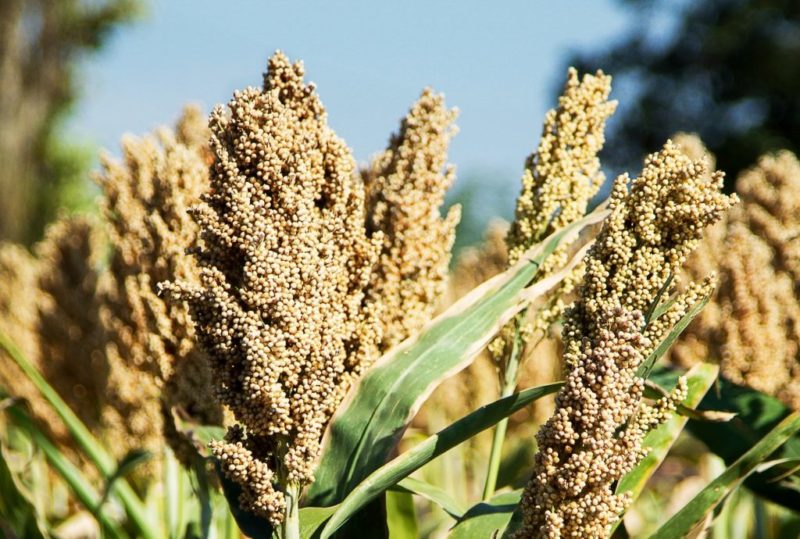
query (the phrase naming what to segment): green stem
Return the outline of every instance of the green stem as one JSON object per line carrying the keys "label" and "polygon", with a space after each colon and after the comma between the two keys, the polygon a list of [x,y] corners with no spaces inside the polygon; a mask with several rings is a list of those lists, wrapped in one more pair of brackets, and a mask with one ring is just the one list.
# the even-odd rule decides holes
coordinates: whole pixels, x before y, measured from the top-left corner
{"label": "green stem", "polygon": [[[501,388],[500,399],[510,396],[516,389],[522,345],[522,340],[520,332],[520,327],[525,315],[524,310],[514,318],[514,336],[511,350],[505,368]],[[483,492],[483,500],[488,500],[494,495],[501,461],[503,445],[508,425],[508,417],[504,417],[495,427],[491,448],[486,479]]]}
{"label": "green stem", "polygon": [[164,494],[162,499],[165,523],[167,532],[170,538],[178,537],[180,528],[179,524],[182,520],[178,514],[178,500],[182,497],[178,494],[181,479],[179,476],[179,465],[171,450],[166,450],[163,468],[164,480]]}
{"label": "green stem", "polygon": [[[89,430],[33,365],[19,350],[13,342],[4,334],[0,332],[0,348],[4,349],[21,370],[53,408],[67,427],[72,436],[88,458],[97,468],[105,479],[113,475],[117,466],[116,461],[92,434]],[[126,511],[127,515],[141,537],[145,539],[156,539],[160,535],[148,519],[144,505],[132,488],[124,478],[119,478],[113,485],[111,489],[116,495]]]}
{"label": "green stem", "polygon": [[285,491],[286,508],[284,514],[284,520],[281,527],[282,534],[280,539],[300,539],[299,502],[300,489],[298,485],[294,484],[289,484]]}
{"label": "green stem", "polygon": [[24,430],[43,453],[51,465],[70,487],[78,500],[88,509],[101,525],[106,536],[113,538],[122,538],[126,535],[118,523],[109,517],[100,504],[100,496],[83,476],[76,466],[71,463],[41,431],[27,415],[18,408],[11,406],[5,410],[9,415],[13,417],[16,425]]}

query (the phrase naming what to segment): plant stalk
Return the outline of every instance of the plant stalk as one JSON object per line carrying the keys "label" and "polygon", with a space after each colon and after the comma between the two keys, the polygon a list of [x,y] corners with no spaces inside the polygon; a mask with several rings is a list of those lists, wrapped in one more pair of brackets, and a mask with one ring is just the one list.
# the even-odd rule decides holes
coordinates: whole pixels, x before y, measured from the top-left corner
{"label": "plant stalk", "polygon": [[[516,389],[522,345],[522,340],[520,328],[526,312],[524,310],[514,318],[514,334],[512,346],[504,371],[501,387],[500,398],[509,397]],[[486,479],[482,497],[484,501],[489,499],[494,495],[502,456],[502,450],[508,425],[508,417],[505,417],[495,426],[489,460]]]}
{"label": "plant stalk", "polygon": [[300,486],[290,482],[285,491],[286,508],[284,514],[284,520],[281,526],[281,539],[300,539],[299,499],[300,495]]}
{"label": "plant stalk", "polygon": [[[87,458],[94,464],[105,479],[113,475],[118,464],[83,423],[38,371],[34,365],[26,358],[6,335],[0,332],[0,348],[4,349],[40,393],[49,403],[68,429],[73,438],[81,448]],[[161,535],[150,521],[143,503],[139,497],[124,478],[119,478],[111,488],[118,498],[139,535],[145,539],[155,539]]]}

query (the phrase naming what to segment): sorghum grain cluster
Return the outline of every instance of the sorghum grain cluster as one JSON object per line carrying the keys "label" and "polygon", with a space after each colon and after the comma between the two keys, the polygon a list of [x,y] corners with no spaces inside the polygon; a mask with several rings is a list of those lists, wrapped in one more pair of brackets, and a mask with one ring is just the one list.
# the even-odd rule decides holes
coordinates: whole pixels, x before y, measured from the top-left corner
{"label": "sorghum grain cluster", "polygon": [[611,196],[610,213],[586,259],[586,270],[576,303],[566,311],[564,329],[566,383],[556,400],[556,412],[537,434],[538,448],[532,477],[523,494],[524,525],[517,537],[604,537],[629,502],[629,496],[612,492],[613,485],[643,457],[642,439],[649,428],[658,423],[671,407],[684,397],[685,387],[681,382],[671,396],[652,409],[642,403],[643,380],[636,376],[636,370],[673,323],[701,296],[710,292],[711,280],[692,286],[662,317],[645,326],[644,316],[669,277],[676,274],[708,225],[718,220],[735,200],[720,193],[722,173],[707,174],[702,162],[693,162],[669,141],[662,151],[648,157],[640,177],[630,182],[625,174],[616,180]]}

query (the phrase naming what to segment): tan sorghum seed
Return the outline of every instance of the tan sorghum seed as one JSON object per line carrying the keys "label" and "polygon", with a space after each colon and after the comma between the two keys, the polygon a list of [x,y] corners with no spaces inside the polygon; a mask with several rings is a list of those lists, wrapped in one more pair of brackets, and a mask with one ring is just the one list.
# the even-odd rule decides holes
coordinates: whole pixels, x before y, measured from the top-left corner
{"label": "tan sorghum seed", "polygon": [[[522,179],[522,187],[516,203],[515,217],[506,239],[508,247],[508,262],[513,265],[524,252],[556,230],[568,225],[584,216],[589,202],[605,180],[597,157],[605,142],[604,131],[606,121],[616,109],[617,102],[608,100],[611,89],[611,78],[600,71],[593,75],[585,74],[581,79],[574,68],[569,68],[563,93],[559,98],[558,107],[547,112],[538,149],[527,158]],[[564,298],[571,293],[583,270],[579,265],[572,274],[562,281],[552,295],[554,302],[536,311],[532,318],[522,325],[523,335],[529,337],[537,330],[546,332],[550,325],[562,315],[565,304]],[[508,324],[489,346],[490,352],[501,367],[509,353],[515,330],[513,324]],[[567,262],[569,246],[557,250],[548,258],[537,276],[543,276]]]}
{"label": "tan sorghum seed", "polygon": [[355,163],[347,146],[327,125],[326,114],[313,86],[304,84],[302,63],[293,64],[279,51],[270,60],[263,87],[237,91],[226,108],[218,107],[211,116],[213,162],[210,191],[192,212],[202,231],[197,255],[203,280],[199,286],[184,282],[165,284],[164,290],[178,300],[187,300],[200,338],[211,359],[217,396],[233,410],[237,423],[224,440],[211,445],[225,475],[242,487],[241,506],[278,524],[283,519],[284,497],[281,488],[289,484],[302,486],[311,482],[324,428],[353,381],[377,355],[381,329],[375,308],[365,307],[365,289],[381,250],[382,235],[367,236],[363,185],[355,179]]}
{"label": "tan sorghum seed", "polygon": [[800,162],[789,151],[763,156],[755,167],[741,174],[736,185],[743,203],[731,212],[722,227],[716,227],[686,267],[690,277],[712,268],[720,273],[720,286],[704,313],[688,328],[673,351],[672,361],[685,365],[705,360],[720,362],[722,374],[735,382],[775,396],[794,409],[800,409],[800,290],[798,283],[800,272]]}
{"label": "tan sorghum seed", "polygon": [[579,219],[585,214],[588,202],[596,193],[604,181],[598,155],[605,141],[604,133],[605,123],[616,108],[617,102],[607,100],[611,90],[611,77],[599,71],[594,75],[587,74],[580,79],[576,70],[570,67],[558,108],[548,111],[537,150],[527,158],[522,181],[522,189],[517,201],[514,221],[508,234],[509,262],[514,264],[524,252],[549,234]]}
{"label": "tan sorghum seed", "polygon": [[373,271],[367,293],[367,302],[380,308],[382,331],[381,351],[387,350],[418,330],[430,319],[445,290],[451,251],[460,214],[459,206],[452,207],[444,218],[439,215],[447,189],[452,185],[455,175],[454,167],[446,165],[448,145],[456,130],[453,124],[458,111],[446,109],[443,97],[426,88],[402,122],[399,131],[391,137],[388,148],[376,158],[363,174],[367,199],[367,230],[371,234],[379,230],[384,236],[379,260]]}
{"label": "tan sorghum seed", "polygon": [[639,461],[645,451],[641,444],[647,430],[662,419],[686,393],[682,382],[668,399],[652,410],[642,405],[643,381],[636,376],[635,371],[676,320],[700,297],[711,292],[711,280],[693,286],[662,317],[644,328],[644,315],[671,274],[676,274],[708,225],[718,220],[736,199],[721,194],[722,173],[709,176],[701,162],[694,163],[669,141],[661,152],[648,156],[641,176],[629,183],[625,174],[617,179],[611,194],[610,213],[586,259],[586,270],[576,303],[566,311],[564,329],[566,383],[556,400],[556,411],[537,435],[538,448],[532,477],[522,496],[524,523],[516,537],[605,537],[630,500],[628,494],[615,495],[613,485]]}
{"label": "tan sorghum seed", "polygon": [[179,303],[167,303],[157,295],[157,283],[170,279],[180,279],[185,282],[199,283],[199,268],[185,250],[196,242],[198,227],[186,212],[208,188],[208,131],[203,114],[196,107],[187,107],[173,132],[167,129],[159,129],[155,135],[141,138],[127,137],[123,140],[123,160],[118,162],[108,157],[103,158],[103,170],[97,180],[103,191],[103,204],[112,251],[109,268],[101,278],[102,299],[101,316],[105,333],[105,351],[109,364],[109,404],[104,413],[105,428],[119,457],[133,447],[158,448],[164,435],[179,457],[186,462],[193,449],[173,424],[173,413],[202,424],[219,424],[222,419],[221,406],[212,398],[210,369],[206,355],[195,342],[195,329],[185,306]]}

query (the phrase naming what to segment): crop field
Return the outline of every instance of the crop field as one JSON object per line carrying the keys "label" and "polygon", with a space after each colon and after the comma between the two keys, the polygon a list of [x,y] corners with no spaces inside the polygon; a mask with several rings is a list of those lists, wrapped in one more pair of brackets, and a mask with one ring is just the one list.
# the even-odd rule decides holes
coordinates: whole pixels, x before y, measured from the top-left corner
{"label": "crop field", "polygon": [[728,176],[697,133],[677,130],[657,143],[633,171],[608,177],[602,155],[609,126],[628,95],[612,93],[614,70],[567,68],[529,156],[521,155],[513,218],[491,221],[477,244],[455,250],[457,227],[473,214],[447,198],[457,176],[449,154],[460,112],[435,89],[421,88],[379,153],[360,166],[350,145],[329,123],[325,86],[309,83],[315,67],[276,51],[264,69],[209,113],[188,104],[172,126],[121,139],[121,155],[101,155],[89,212],[62,212],[45,225],[40,239],[0,242],[0,536],[10,538],[445,538],[794,538],[800,533],[800,162],[791,150],[766,151],[739,172]]}

